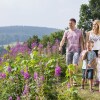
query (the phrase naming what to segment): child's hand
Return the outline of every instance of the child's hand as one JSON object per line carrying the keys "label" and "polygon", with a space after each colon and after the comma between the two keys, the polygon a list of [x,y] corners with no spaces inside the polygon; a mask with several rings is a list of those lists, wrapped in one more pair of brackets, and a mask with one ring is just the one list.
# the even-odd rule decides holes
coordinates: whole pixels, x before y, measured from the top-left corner
{"label": "child's hand", "polygon": [[87,54],[89,52],[88,49],[85,53]]}
{"label": "child's hand", "polygon": [[89,64],[86,66],[91,67],[91,65]]}

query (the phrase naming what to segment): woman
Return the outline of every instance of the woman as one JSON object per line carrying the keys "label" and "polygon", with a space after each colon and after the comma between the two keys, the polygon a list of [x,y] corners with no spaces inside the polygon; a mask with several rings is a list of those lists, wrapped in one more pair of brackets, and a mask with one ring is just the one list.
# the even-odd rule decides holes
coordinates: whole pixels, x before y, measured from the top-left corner
{"label": "woman", "polygon": [[[96,54],[97,58],[98,56],[98,52],[100,49],[100,20],[94,20],[92,28],[92,30],[86,33],[86,43],[89,39],[90,40],[94,42],[93,47],[93,49],[92,49]],[[96,85],[97,84],[96,79],[93,79],[96,81],[92,83]],[[96,68],[94,74],[96,75]],[[95,67],[96,67],[96,66],[95,65]]]}
{"label": "woman", "polygon": [[90,40],[94,42],[94,46],[93,49],[97,56],[98,58],[98,50],[100,50],[100,20],[95,20],[93,23],[92,30],[86,33],[86,43],[89,39]]}

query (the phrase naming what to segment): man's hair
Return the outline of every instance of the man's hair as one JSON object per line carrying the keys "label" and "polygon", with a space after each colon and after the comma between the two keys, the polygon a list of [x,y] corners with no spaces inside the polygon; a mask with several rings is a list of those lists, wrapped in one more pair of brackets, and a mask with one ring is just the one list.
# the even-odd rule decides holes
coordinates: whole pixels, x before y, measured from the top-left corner
{"label": "man's hair", "polygon": [[76,23],[76,19],[72,18],[68,21],[74,21],[72,22]]}

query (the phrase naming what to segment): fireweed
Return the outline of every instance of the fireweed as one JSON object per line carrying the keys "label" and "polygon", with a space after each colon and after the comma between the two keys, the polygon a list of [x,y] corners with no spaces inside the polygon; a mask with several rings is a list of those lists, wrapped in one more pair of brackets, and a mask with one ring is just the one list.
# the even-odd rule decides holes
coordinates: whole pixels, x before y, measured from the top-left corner
{"label": "fireweed", "polygon": [[56,77],[60,76],[61,72],[61,70],[60,66],[56,66],[55,71],[55,76],[58,76]]}
{"label": "fireweed", "polygon": [[[8,60],[10,59],[5,60],[1,66],[2,66],[0,72],[0,80],[1,78],[0,86],[3,86],[2,90],[0,90],[0,95],[1,93],[0,100],[5,100],[5,98],[11,100],[8,98],[15,99],[20,100],[20,99],[24,100],[25,98],[24,99],[25,95],[28,99],[29,96],[31,98],[28,100],[34,100],[37,98],[44,100],[58,100],[57,95],[58,97],[58,92],[60,95],[60,92],[56,90],[55,85],[59,85],[58,84],[54,84],[57,82],[56,79],[61,77],[64,78],[65,78],[65,76],[61,76],[61,73],[63,73],[65,74],[66,67],[66,63],[64,61],[64,57],[60,55],[56,54],[56,57],[55,55],[51,55],[52,52],[51,47],[52,47],[49,43],[48,46],[44,51],[44,53],[40,55],[38,55],[38,51],[33,49],[31,52],[32,58],[28,53],[28,56],[25,55],[27,54],[23,52],[29,52],[30,49],[28,48],[26,44],[22,45],[23,44],[17,44],[16,46],[11,48],[10,54],[14,56],[14,59]],[[37,46],[37,44],[33,44],[33,47]],[[41,47],[42,49],[42,45],[38,45],[40,49]],[[60,66],[57,65],[56,67],[56,65],[58,61]],[[62,84],[60,80],[59,84],[60,86]],[[19,53],[22,52],[21,56],[20,57]],[[26,70],[26,66],[28,66],[28,67]],[[8,66],[9,67],[4,67],[4,66]],[[25,82],[28,81],[28,84]],[[17,74],[17,79],[16,77]],[[13,97],[8,97],[11,96]],[[57,46],[56,44],[55,46]],[[49,53],[49,57],[48,55]],[[41,65],[40,63],[41,61]],[[54,48],[55,50],[55,47]],[[10,65],[12,66],[9,66]],[[59,86],[58,87],[59,89]],[[21,97],[18,97],[19,96]]]}

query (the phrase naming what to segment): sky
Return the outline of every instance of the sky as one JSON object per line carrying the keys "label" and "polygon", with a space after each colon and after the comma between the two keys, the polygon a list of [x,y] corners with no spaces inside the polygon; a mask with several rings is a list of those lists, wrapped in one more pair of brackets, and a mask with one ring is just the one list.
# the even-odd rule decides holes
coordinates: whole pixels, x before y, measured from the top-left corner
{"label": "sky", "polygon": [[88,0],[0,0],[0,26],[11,26],[16,25],[31,26],[35,26],[46,27],[55,28],[64,29],[68,26],[68,22],[70,18],[75,18],[77,21],[78,23],[79,19],[79,12],[81,4],[88,4]]}

